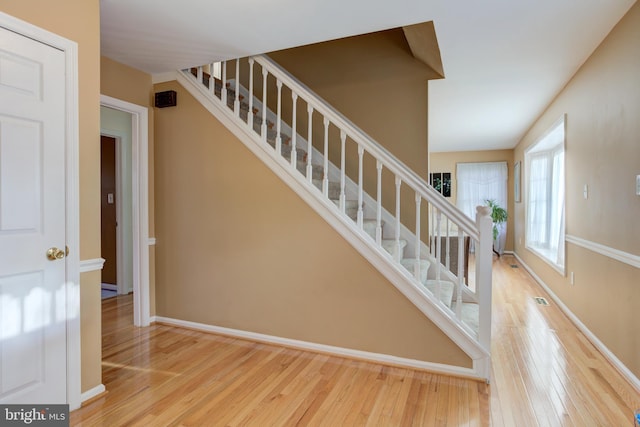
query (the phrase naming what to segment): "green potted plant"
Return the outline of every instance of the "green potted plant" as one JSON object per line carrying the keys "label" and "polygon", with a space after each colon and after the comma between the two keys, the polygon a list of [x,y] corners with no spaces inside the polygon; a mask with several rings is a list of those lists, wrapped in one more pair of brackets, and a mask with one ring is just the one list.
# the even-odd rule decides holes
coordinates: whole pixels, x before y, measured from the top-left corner
{"label": "green potted plant", "polygon": [[495,200],[484,200],[487,204],[492,210],[491,216],[493,223],[493,239],[497,240],[499,234],[498,225],[499,225],[507,221],[508,214],[506,210],[500,206],[498,204]]}

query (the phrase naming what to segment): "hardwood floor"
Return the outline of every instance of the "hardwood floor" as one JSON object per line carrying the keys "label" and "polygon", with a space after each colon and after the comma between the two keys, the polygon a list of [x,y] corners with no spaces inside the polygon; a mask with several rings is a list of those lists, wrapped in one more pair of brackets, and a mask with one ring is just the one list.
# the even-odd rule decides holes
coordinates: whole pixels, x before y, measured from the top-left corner
{"label": "hardwood floor", "polygon": [[[361,425],[388,426],[620,426],[633,425],[633,409],[640,408],[640,396],[569,321],[522,268],[510,267],[518,264],[513,257],[505,256],[494,261],[493,364],[491,386],[480,382],[268,345],[163,325],[153,325],[144,329],[132,327],[132,296],[114,298],[103,301],[103,380],[108,392],[71,414],[71,426],[211,426],[236,425],[259,426],[302,425],[350,426]],[[534,296],[545,296],[552,305],[542,306],[535,303]]]}

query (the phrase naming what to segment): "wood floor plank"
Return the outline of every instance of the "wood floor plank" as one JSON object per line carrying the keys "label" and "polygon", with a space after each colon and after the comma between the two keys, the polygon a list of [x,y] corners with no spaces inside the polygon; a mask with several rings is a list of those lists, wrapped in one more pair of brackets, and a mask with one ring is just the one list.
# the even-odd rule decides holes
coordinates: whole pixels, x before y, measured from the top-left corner
{"label": "wood floor plank", "polygon": [[[513,257],[505,256],[494,259],[492,347],[492,371],[490,384],[410,369],[399,368],[276,346],[159,324],[144,328],[132,327],[132,295],[103,300],[103,380],[108,392],[71,414],[71,425],[76,426],[322,426],[564,426],[613,426],[632,425],[633,410],[640,407],[640,395],[578,330],[522,268],[511,268],[518,263]],[[532,299],[541,295],[552,303],[541,307]]]}

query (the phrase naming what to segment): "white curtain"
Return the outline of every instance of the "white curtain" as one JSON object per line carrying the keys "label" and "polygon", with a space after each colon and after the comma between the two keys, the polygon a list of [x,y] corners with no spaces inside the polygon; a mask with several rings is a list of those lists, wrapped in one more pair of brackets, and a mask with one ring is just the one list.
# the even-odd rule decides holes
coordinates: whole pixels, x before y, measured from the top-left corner
{"label": "white curtain", "polygon": [[[486,200],[495,200],[500,207],[507,208],[507,190],[508,170],[506,162],[486,162],[484,163],[458,163],[456,172],[457,192],[457,196],[456,205],[468,216],[475,221],[476,211],[476,207],[480,205],[487,205]],[[499,229],[499,236],[495,243],[495,248],[499,253],[503,253],[506,236],[506,228],[504,223]]]}
{"label": "white curtain", "polygon": [[545,255],[552,261],[559,265],[564,265],[564,187],[564,150],[559,150],[535,153],[530,156],[529,165],[530,170],[529,179],[529,190],[527,244],[544,251]]}

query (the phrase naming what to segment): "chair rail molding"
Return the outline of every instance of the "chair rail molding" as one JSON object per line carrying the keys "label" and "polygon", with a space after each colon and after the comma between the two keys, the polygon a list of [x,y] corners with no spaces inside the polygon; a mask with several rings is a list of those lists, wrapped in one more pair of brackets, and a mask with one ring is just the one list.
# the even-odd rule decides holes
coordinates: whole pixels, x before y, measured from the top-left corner
{"label": "chair rail molding", "polygon": [[567,234],[565,237],[565,241],[576,245],[602,255],[632,266],[636,268],[640,268],[640,256],[636,255],[600,244],[598,243]]}

